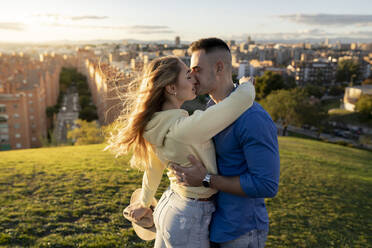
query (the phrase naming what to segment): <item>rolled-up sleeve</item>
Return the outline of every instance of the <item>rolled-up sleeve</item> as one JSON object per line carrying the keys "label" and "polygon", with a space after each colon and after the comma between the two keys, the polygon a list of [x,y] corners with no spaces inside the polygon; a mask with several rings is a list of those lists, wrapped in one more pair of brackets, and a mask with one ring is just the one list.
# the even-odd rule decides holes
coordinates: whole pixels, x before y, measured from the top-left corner
{"label": "rolled-up sleeve", "polygon": [[278,192],[280,168],[280,162],[276,127],[272,120],[262,112],[256,112],[252,113],[242,120],[241,121],[236,129],[236,135],[239,135],[240,144],[243,149],[247,168],[246,172],[240,175],[240,185],[248,197],[257,198],[267,198],[274,197]]}
{"label": "rolled-up sleeve", "polygon": [[145,207],[149,207],[161,181],[163,173],[166,167],[164,163],[162,163],[155,153],[151,152],[150,155],[150,162],[147,169],[144,173],[142,183],[142,188],[140,200],[141,204]]}

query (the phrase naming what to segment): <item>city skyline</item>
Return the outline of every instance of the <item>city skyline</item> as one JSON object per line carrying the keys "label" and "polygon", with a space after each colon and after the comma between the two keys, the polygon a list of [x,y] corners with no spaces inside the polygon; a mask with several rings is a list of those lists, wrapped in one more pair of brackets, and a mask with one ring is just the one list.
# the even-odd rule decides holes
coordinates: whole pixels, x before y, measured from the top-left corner
{"label": "city skyline", "polygon": [[150,1],[120,1],[116,0],[106,1],[74,1],[70,0],[62,1],[47,1],[43,0],[35,1],[16,0],[2,4],[3,13],[0,17],[0,42],[43,42],[63,40],[73,41],[82,40],[118,40],[123,39],[152,40],[173,40],[175,36],[181,36],[182,41],[190,41],[203,37],[215,36],[227,39],[245,40],[248,35],[257,40],[280,40],[353,38],[352,39],[372,42],[372,14],[367,12],[372,9],[372,1],[354,1],[352,6],[348,5],[346,1],[323,1],[315,0],[310,2],[282,1],[264,1],[256,2],[235,0],[231,1],[193,1],[176,2],[167,0],[154,2]]}

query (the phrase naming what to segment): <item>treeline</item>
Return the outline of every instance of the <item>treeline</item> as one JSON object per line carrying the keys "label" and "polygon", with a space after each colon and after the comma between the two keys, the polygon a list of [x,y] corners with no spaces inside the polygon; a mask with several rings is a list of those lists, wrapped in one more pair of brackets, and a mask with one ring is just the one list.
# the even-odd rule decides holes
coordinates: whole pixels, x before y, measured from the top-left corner
{"label": "treeline", "polygon": [[[324,95],[333,96],[342,96],[347,86],[353,85],[357,85],[356,79],[360,77],[360,73],[359,64],[352,60],[346,60],[340,62],[336,73],[336,77],[339,82],[345,82],[325,88],[321,81],[308,83],[304,86],[297,86],[293,77],[284,77],[277,73],[270,71],[266,71],[262,76],[256,77],[256,100],[259,101],[272,117],[274,121],[280,122],[283,126],[283,135],[286,135],[287,125],[302,126],[312,126],[316,128],[319,133],[331,129],[328,122],[330,120],[327,109],[321,99]],[[360,98],[356,105],[356,113],[361,123],[372,119],[372,96],[365,95]],[[369,78],[358,84],[366,85],[372,83],[372,78]]]}
{"label": "treeline", "polygon": [[80,107],[79,114],[79,119],[90,121],[97,120],[98,118],[96,106],[93,103],[91,94],[87,80],[86,76],[78,72],[76,68],[67,68],[63,67],[61,71],[59,80],[60,86],[60,92],[58,102],[55,106],[47,108],[47,116],[51,117],[58,112],[61,107],[62,102],[64,95],[66,95],[68,90],[72,88],[76,88],[77,92],[79,95],[79,103]]}

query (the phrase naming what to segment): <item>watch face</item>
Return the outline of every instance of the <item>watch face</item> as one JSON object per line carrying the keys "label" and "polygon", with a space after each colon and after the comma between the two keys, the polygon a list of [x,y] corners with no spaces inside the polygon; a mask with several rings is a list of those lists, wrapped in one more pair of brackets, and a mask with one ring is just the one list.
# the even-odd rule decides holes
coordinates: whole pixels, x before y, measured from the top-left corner
{"label": "watch face", "polygon": [[210,185],[208,181],[204,181],[203,179],[202,183],[204,187],[210,187]]}

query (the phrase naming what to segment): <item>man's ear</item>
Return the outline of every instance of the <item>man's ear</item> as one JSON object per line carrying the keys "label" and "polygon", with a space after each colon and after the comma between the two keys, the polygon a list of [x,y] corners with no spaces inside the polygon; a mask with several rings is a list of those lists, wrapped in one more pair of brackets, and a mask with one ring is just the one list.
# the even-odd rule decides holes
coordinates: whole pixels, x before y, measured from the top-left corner
{"label": "man's ear", "polygon": [[173,94],[177,91],[176,90],[175,84],[168,84],[170,85],[166,85],[165,88],[166,92],[171,95],[175,95]]}
{"label": "man's ear", "polygon": [[216,71],[218,72],[222,72],[224,68],[224,63],[220,60],[218,60],[216,64]]}

